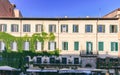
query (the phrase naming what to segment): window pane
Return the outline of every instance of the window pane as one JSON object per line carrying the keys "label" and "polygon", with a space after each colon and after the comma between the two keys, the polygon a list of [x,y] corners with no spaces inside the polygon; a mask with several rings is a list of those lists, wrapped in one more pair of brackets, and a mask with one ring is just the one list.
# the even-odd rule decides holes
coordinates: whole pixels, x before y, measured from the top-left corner
{"label": "window pane", "polygon": [[105,25],[98,25],[97,28],[98,26],[97,30],[98,28],[98,32],[104,33],[105,31]]}
{"label": "window pane", "polygon": [[6,44],[2,41],[0,41],[0,49],[1,51],[6,50],[5,45]]}
{"label": "window pane", "polygon": [[25,41],[27,42],[24,42],[24,50],[27,50],[28,52],[29,48],[29,42]]}
{"label": "window pane", "polygon": [[61,32],[68,32],[68,25],[61,25]]}
{"label": "window pane", "polygon": [[12,24],[11,27],[11,32],[18,32],[18,24]]}
{"label": "window pane", "polygon": [[65,58],[62,58],[62,64],[67,64],[67,58],[63,57]]}
{"label": "window pane", "polygon": [[74,42],[74,50],[79,50],[79,42]]}
{"label": "window pane", "polygon": [[11,48],[13,51],[17,51],[17,43],[16,42],[12,42],[11,44]]}
{"label": "window pane", "polygon": [[99,42],[98,45],[99,45],[98,48],[99,46],[99,51],[103,51],[104,49],[104,43],[103,42]]}
{"label": "window pane", "polygon": [[118,43],[116,41],[115,46],[116,44],[115,48],[116,46],[115,50],[118,51]]}
{"label": "window pane", "polygon": [[74,58],[74,64],[79,64],[79,58]]}
{"label": "window pane", "polygon": [[41,57],[37,57],[37,63],[42,63],[42,61]]}
{"label": "window pane", "polygon": [[51,64],[55,63],[55,58],[54,57],[50,57],[50,62]]}
{"label": "window pane", "polygon": [[118,29],[117,31],[117,25],[110,25],[110,33],[117,33]]}
{"label": "window pane", "polygon": [[36,24],[35,28],[36,32],[42,32],[43,30],[43,25],[41,24]]}
{"label": "window pane", "polygon": [[63,50],[68,50],[68,42],[63,42],[62,45]]}
{"label": "window pane", "polygon": [[42,42],[37,41],[36,44],[36,50],[42,50]]}
{"label": "window pane", "polygon": [[86,51],[88,54],[92,52],[92,42],[86,42],[86,47],[87,51]]}
{"label": "window pane", "polygon": [[2,32],[6,32],[7,30],[7,24],[0,24],[0,31]]}
{"label": "window pane", "polygon": [[78,32],[78,25],[73,25],[73,32]]}
{"label": "window pane", "polygon": [[24,24],[23,27],[23,32],[30,32],[31,31],[30,26],[30,24]]}
{"label": "window pane", "polygon": [[92,32],[92,25],[85,25],[85,32]]}
{"label": "window pane", "polygon": [[48,45],[49,45],[48,49],[51,50],[55,50],[56,48],[56,42],[49,42]]}
{"label": "window pane", "polygon": [[56,25],[49,25],[49,32],[56,32]]}

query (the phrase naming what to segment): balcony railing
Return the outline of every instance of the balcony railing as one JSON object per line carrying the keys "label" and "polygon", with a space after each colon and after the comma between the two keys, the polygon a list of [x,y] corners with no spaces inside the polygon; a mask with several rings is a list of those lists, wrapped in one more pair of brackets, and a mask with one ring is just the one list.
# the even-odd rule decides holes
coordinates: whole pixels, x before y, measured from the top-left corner
{"label": "balcony railing", "polygon": [[53,64],[49,63],[33,63],[34,66],[44,67],[51,68],[57,67],[62,68],[75,67],[81,67],[81,63],[79,61],[79,64],[72,64],[68,62],[69,63],[64,64],[61,62],[59,63],[51,63]]}
{"label": "balcony railing", "polygon": [[80,51],[80,56],[83,57],[94,57],[98,56],[98,52],[96,51],[97,52],[94,51],[88,52],[84,50]]}

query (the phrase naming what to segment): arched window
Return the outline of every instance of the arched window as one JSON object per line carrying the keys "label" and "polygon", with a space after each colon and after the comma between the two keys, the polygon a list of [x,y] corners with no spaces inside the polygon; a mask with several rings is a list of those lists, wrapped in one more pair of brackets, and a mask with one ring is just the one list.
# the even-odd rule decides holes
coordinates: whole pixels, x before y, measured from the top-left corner
{"label": "arched window", "polygon": [[42,50],[42,42],[37,41],[35,45],[35,49],[38,50]]}
{"label": "arched window", "polygon": [[24,50],[27,51],[29,50],[29,42],[27,41],[25,42],[24,43]]}
{"label": "arched window", "polygon": [[12,51],[17,51],[17,43],[15,41],[11,43],[11,47]]}
{"label": "arched window", "polygon": [[5,43],[2,41],[0,41],[0,49],[1,51],[6,50]]}

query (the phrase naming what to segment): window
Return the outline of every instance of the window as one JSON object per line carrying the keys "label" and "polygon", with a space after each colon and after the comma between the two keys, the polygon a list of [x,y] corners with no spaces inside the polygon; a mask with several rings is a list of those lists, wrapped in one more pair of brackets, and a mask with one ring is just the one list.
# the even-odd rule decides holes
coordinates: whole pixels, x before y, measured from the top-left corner
{"label": "window", "polygon": [[50,64],[54,64],[55,62],[55,58],[53,57],[48,58],[50,59]]}
{"label": "window", "polygon": [[103,51],[104,49],[104,42],[98,42],[98,49],[99,51]]}
{"label": "window", "polygon": [[24,43],[24,50],[28,51],[29,49],[29,42],[27,41],[25,42]]}
{"label": "window", "polygon": [[62,50],[68,50],[68,42],[62,42]]}
{"label": "window", "polygon": [[17,43],[15,41],[11,43],[11,48],[13,51],[17,51]]}
{"label": "window", "polygon": [[0,31],[2,32],[6,32],[7,30],[7,24],[0,24]]}
{"label": "window", "polygon": [[86,42],[86,48],[87,52],[86,50],[87,54],[91,54],[93,46],[92,47],[92,42]]}
{"label": "window", "polygon": [[30,32],[31,31],[30,24],[24,24],[23,27],[23,32]]}
{"label": "window", "polygon": [[43,25],[41,24],[36,24],[35,29],[36,32],[42,32],[43,30]]}
{"label": "window", "polygon": [[91,25],[85,25],[85,32],[92,32],[93,30],[93,26]]}
{"label": "window", "polygon": [[79,42],[74,42],[74,50],[77,50],[75,51],[79,50]]}
{"label": "window", "polygon": [[97,31],[100,33],[104,33],[105,31],[105,25],[98,25],[97,27]]}
{"label": "window", "polygon": [[117,25],[110,25],[110,33],[117,33]]}
{"label": "window", "polygon": [[29,62],[30,58],[28,56],[24,58],[24,60],[27,64]]}
{"label": "window", "polygon": [[0,49],[1,51],[6,50],[5,43],[2,41],[0,41]]}
{"label": "window", "polygon": [[77,25],[73,25],[73,32],[79,32],[79,26]]}
{"label": "window", "polygon": [[67,58],[66,57],[62,57],[62,64],[67,64]]}
{"label": "window", "polygon": [[118,42],[111,42],[111,51],[118,51]]}
{"label": "window", "polygon": [[42,50],[43,49],[42,46],[42,42],[37,41],[35,45],[35,49],[38,50]]}
{"label": "window", "polygon": [[12,24],[11,27],[11,32],[18,32],[18,24]]}
{"label": "window", "polygon": [[74,64],[79,64],[79,58],[74,58]]}
{"label": "window", "polygon": [[61,32],[68,32],[68,25],[61,25]]}
{"label": "window", "polygon": [[48,42],[48,50],[55,50],[56,48],[56,42]]}
{"label": "window", "polygon": [[56,32],[56,25],[49,25],[49,32]]}
{"label": "window", "polygon": [[42,63],[42,61],[41,57],[37,57],[37,63]]}

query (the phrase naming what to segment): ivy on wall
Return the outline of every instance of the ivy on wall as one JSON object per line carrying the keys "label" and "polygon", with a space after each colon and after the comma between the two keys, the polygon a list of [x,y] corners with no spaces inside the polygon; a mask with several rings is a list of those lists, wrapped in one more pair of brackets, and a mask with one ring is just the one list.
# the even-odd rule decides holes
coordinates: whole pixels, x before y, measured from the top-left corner
{"label": "ivy on wall", "polygon": [[21,37],[16,37],[4,32],[0,32],[0,41],[3,41],[5,44],[5,50],[6,48],[7,52],[11,52],[12,50],[11,51],[11,46],[10,46],[12,42],[15,42],[13,41],[17,42],[18,53],[19,52],[23,52],[24,51],[23,48],[23,44],[25,41],[29,41],[30,45],[30,49],[29,47],[30,50],[28,51],[35,52],[35,45],[36,41],[38,41],[42,42],[43,46],[42,44],[43,48],[43,52],[44,50],[44,43],[47,41],[54,41],[55,37],[56,36],[52,33],[49,34],[45,32],[40,33],[36,33],[31,36],[33,37],[31,37],[26,34],[25,36]]}
{"label": "ivy on wall", "polygon": [[[24,59],[26,56],[34,57],[35,56],[50,56],[54,55],[55,56],[59,56],[59,54],[60,50],[58,49],[57,49],[53,51],[44,51],[44,43],[47,41],[54,41],[55,37],[56,36],[52,33],[49,34],[45,32],[40,33],[36,33],[31,36],[31,37],[26,34],[24,37],[16,37],[4,32],[0,32],[0,41],[3,41],[5,44],[5,51],[0,53],[0,54],[2,57],[2,61],[0,61],[0,65],[6,65],[18,68],[23,68],[25,64]],[[39,41],[43,43],[43,50],[38,52],[35,51],[35,42],[38,41]],[[29,41],[30,45],[30,48],[29,49],[31,50],[27,51],[23,50],[23,44],[25,41]],[[14,42],[14,40],[17,44],[18,51],[16,52],[11,50],[11,42]]]}

